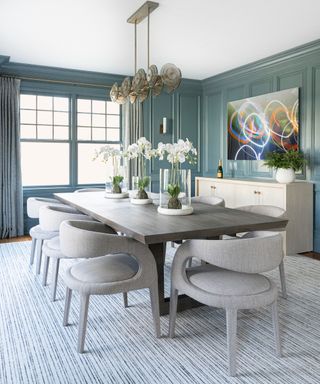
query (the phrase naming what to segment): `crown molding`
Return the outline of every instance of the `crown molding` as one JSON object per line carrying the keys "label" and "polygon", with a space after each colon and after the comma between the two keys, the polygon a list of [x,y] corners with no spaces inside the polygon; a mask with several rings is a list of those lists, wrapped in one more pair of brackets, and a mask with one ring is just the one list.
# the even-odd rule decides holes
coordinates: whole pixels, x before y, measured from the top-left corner
{"label": "crown molding", "polygon": [[248,75],[248,71],[259,70],[271,67],[284,62],[292,60],[294,58],[301,58],[307,55],[318,53],[320,54],[320,39],[316,40],[288,50],[283,51],[277,54],[272,55],[257,61],[252,62],[225,72],[219,74],[202,80],[202,85],[205,87],[210,86],[211,84],[227,80],[235,76],[239,77]]}

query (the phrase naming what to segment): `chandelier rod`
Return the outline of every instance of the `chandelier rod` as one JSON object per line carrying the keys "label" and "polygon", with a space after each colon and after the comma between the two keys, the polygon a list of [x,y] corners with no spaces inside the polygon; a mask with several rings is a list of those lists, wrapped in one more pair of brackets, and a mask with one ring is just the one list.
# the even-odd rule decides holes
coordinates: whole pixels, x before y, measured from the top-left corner
{"label": "chandelier rod", "polygon": [[134,27],[134,73],[138,72],[137,71],[137,23],[135,20]]}
{"label": "chandelier rod", "polygon": [[148,8],[147,25],[147,70],[150,66],[150,15],[149,6]]}

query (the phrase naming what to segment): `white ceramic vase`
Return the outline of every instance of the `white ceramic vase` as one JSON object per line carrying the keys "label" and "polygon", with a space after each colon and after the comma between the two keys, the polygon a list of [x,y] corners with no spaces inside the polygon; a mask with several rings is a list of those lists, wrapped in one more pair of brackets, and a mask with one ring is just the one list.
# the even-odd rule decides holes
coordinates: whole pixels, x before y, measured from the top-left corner
{"label": "white ceramic vase", "polygon": [[291,168],[288,169],[280,168],[276,170],[276,178],[277,182],[287,184],[291,183],[295,181],[295,173],[293,169]]}

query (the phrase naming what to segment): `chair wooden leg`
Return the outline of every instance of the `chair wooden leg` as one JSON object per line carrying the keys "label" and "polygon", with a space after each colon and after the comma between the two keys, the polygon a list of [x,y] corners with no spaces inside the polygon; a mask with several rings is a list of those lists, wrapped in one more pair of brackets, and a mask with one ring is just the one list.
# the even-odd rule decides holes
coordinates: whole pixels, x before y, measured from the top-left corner
{"label": "chair wooden leg", "polygon": [[52,283],[51,300],[54,301],[55,301],[56,297],[57,284],[58,280],[59,269],[60,259],[56,258],[53,259],[52,279]]}
{"label": "chair wooden leg", "polygon": [[42,285],[45,286],[47,285],[47,281],[48,271],[50,259],[47,255],[44,255],[44,261],[43,274]]}
{"label": "chair wooden leg", "polygon": [[78,345],[77,350],[79,353],[83,353],[86,333],[87,323],[88,312],[89,302],[89,295],[81,295],[80,302],[80,316],[78,334]]}
{"label": "chair wooden leg", "polygon": [[159,338],[161,337],[160,320],[159,301],[159,299],[158,286],[156,281],[153,286],[149,288],[150,294],[151,307],[152,311],[154,325],[156,337]]}
{"label": "chair wooden leg", "polygon": [[175,336],[175,326],[177,309],[178,299],[178,290],[173,287],[171,288],[170,303],[169,323],[169,337],[172,338]]}
{"label": "chair wooden leg", "polygon": [[67,287],[66,289],[66,293],[65,304],[64,310],[63,325],[66,326],[68,325],[68,321],[69,317],[70,308],[72,296],[72,291],[71,289]]}
{"label": "chair wooden leg", "polygon": [[35,238],[32,238],[31,250],[30,257],[29,265],[32,266],[34,262],[35,253],[36,249],[36,244],[37,242]]}
{"label": "chair wooden leg", "polygon": [[40,238],[37,242],[37,250],[36,267],[36,274],[40,274],[41,265],[42,253],[43,240],[41,239]]}
{"label": "chair wooden leg", "polygon": [[236,361],[237,339],[237,310],[235,309],[226,309],[226,313],[227,335],[227,343],[228,355],[229,375],[231,376],[235,376],[236,374]]}
{"label": "chair wooden leg", "polygon": [[128,304],[128,294],[127,292],[123,292],[123,296],[124,306],[126,309],[129,305]]}
{"label": "chair wooden leg", "polygon": [[281,357],[281,343],[279,325],[279,321],[278,310],[277,299],[272,305],[272,313],[273,327],[274,333],[275,345],[276,355],[279,357]]}
{"label": "chair wooden leg", "polygon": [[281,280],[282,296],[283,298],[287,299],[286,281],[285,276],[284,264],[283,259],[281,263],[279,266],[280,280]]}

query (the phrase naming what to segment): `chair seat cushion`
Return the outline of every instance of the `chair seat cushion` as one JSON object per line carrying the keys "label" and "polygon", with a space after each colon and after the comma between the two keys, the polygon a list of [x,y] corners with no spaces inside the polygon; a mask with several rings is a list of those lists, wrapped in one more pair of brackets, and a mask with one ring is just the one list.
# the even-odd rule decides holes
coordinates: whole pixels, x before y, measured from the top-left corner
{"label": "chair seat cushion", "polygon": [[113,255],[108,255],[80,262],[70,268],[70,275],[79,281],[86,283],[92,283],[96,284],[103,283],[109,283],[131,279],[138,272],[139,266],[138,262],[131,256],[126,254],[115,254]]}
{"label": "chair seat cushion", "polygon": [[241,273],[208,266],[204,266],[197,268],[193,268],[186,272],[190,282],[197,287],[212,294],[224,296],[246,296],[259,294],[270,290],[270,282],[264,275]]}
{"label": "chair seat cushion", "polygon": [[41,228],[40,225],[36,225],[30,229],[29,233],[31,237],[37,239],[46,240],[51,239],[57,236],[58,236],[59,232],[57,231],[46,231]]}
{"label": "chair seat cushion", "polygon": [[65,258],[65,256],[61,253],[60,246],[60,240],[59,236],[57,236],[44,242],[43,249],[44,254],[50,257],[59,258]]}

